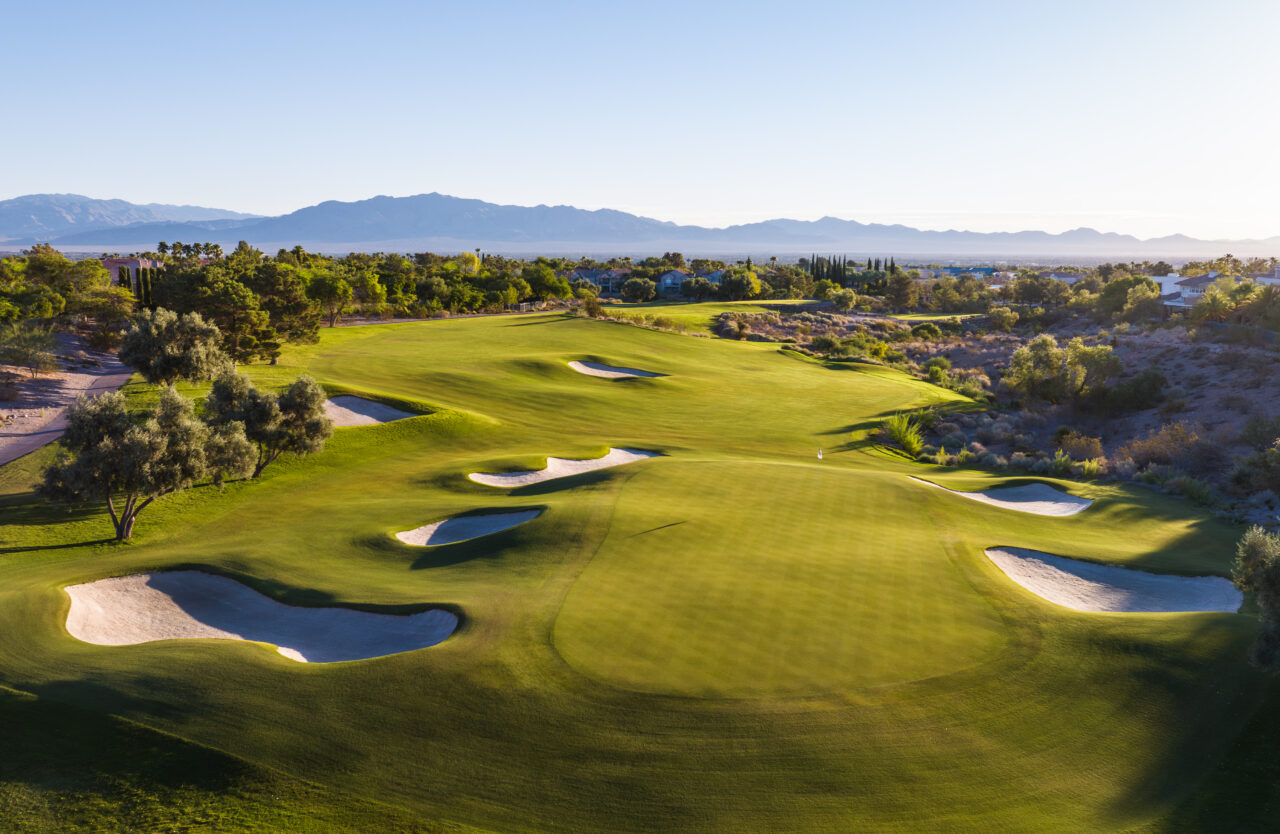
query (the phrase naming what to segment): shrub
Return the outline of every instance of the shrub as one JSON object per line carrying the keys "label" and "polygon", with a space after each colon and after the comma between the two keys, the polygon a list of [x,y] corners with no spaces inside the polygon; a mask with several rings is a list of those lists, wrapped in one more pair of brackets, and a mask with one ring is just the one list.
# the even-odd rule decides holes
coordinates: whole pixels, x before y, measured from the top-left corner
{"label": "shrub", "polygon": [[918,339],[929,340],[935,340],[942,337],[942,330],[934,322],[924,322],[914,326],[910,329],[911,335]]}
{"label": "shrub", "polygon": [[1068,475],[1071,473],[1073,462],[1070,456],[1065,453],[1062,449],[1057,449],[1050,463],[1053,474],[1060,477]]}
{"label": "shrub", "polygon": [[947,371],[935,365],[927,367],[927,377],[929,382],[935,385],[944,386],[948,381]]}
{"label": "shrub", "polygon": [[843,353],[843,347],[838,339],[832,336],[825,334],[814,336],[809,345],[814,351],[825,354],[839,353]]}
{"label": "shrub", "polygon": [[1009,466],[1014,468],[1027,469],[1033,464],[1033,459],[1022,451],[1012,453],[1009,459]]}
{"label": "shrub", "polygon": [[1072,471],[1078,477],[1091,480],[1096,479],[1100,476],[1103,466],[1103,460],[1096,458],[1079,461],[1074,465]]}
{"label": "shrub", "polygon": [[829,292],[827,297],[832,303],[835,309],[841,312],[847,312],[853,309],[857,304],[858,298],[855,292],[849,289],[838,289]]}
{"label": "shrub", "polygon": [[1217,495],[1215,490],[1205,482],[1188,475],[1183,474],[1167,479],[1164,484],[1165,489],[1179,492],[1195,503],[1208,507],[1217,503]]}
{"label": "shrub", "polygon": [[1231,472],[1230,479],[1233,485],[1243,490],[1255,491],[1260,490],[1280,490],[1280,440],[1276,440],[1272,445],[1239,461]]}
{"label": "shrub", "polygon": [[918,457],[923,449],[923,441],[919,427],[909,414],[899,413],[885,419],[882,424],[882,431],[885,437],[895,443],[913,458]]}
{"label": "shrub", "polygon": [[1255,593],[1260,611],[1261,625],[1252,650],[1252,657],[1255,663],[1274,670],[1280,665],[1280,536],[1270,533],[1257,525],[1247,531],[1239,542],[1232,572],[1232,581],[1242,591]]}
{"label": "shrub", "polygon": [[1100,438],[1086,436],[1073,430],[1069,430],[1057,440],[1060,448],[1074,459],[1083,460],[1103,457],[1105,453]]}
{"label": "shrub", "polygon": [[1271,447],[1280,436],[1280,417],[1265,418],[1261,417],[1255,417],[1250,419],[1240,433],[1239,439],[1241,443],[1260,451]]}
{"label": "shrub", "polygon": [[988,320],[992,329],[1005,332],[1009,332],[1019,319],[1018,313],[1008,307],[1002,306],[996,306],[991,309],[988,314]]}
{"label": "shrub", "polygon": [[582,309],[585,314],[593,318],[600,318],[603,314],[603,306],[596,296],[591,296],[583,299],[582,304]]}
{"label": "shrub", "polygon": [[1132,459],[1139,466],[1153,464],[1163,464],[1170,465],[1183,460],[1190,456],[1195,447],[1202,442],[1201,435],[1203,428],[1198,425],[1181,421],[1165,425],[1153,431],[1144,438],[1133,440],[1118,450],[1118,456]]}

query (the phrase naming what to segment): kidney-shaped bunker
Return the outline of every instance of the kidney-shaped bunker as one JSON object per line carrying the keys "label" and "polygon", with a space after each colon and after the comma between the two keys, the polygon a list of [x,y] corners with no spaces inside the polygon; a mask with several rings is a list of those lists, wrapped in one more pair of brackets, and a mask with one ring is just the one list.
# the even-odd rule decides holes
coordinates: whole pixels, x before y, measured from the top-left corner
{"label": "kidney-shaped bunker", "polygon": [[65,588],[71,600],[66,627],[71,636],[92,644],[118,646],[173,639],[211,638],[253,641],[276,645],[280,654],[298,662],[332,662],[372,658],[424,648],[440,643],[456,630],[459,618],[449,610],[437,609],[406,615],[374,613],[339,607],[296,607],[277,602],[231,579],[198,571],[174,571],[110,578]]}

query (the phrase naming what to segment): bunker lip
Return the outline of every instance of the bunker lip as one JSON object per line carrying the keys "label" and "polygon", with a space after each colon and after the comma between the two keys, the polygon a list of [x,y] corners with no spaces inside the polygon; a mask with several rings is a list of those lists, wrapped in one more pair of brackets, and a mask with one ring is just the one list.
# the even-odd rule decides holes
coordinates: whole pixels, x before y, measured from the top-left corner
{"label": "bunker lip", "polygon": [[914,476],[908,476],[915,481],[972,500],[1006,509],[1045,516],[1064,517],[1078,514],[1092,505],[1093,500],[1072,495],[1042,483],[1000,488],[984,491],[969,492],[953,490]]}
{"label": "bunker lip", "polygon": [[281,655],[298,662],[325,663],[374,658],[429,647],[442,642],[458,628],[458,615],[438,608],[407,615],[375,613],[340,607],[315,608],[292,606],[275,601],[230,578],[194,570],[177,570],[110,578],[65,587],[71,603],[66,622],[67,633],[83,642],[110,647],[176,639],[232,639],[273,644]]}
{"label": "bunker lip", "polygon": [[1237,612],[1242,602],[1242,594],[1226,579],[1212,576],[1190,577],[1153,573],[1119,566],[1099,564],[1015,547],[992,547],[985,550],[986,556],[1014,582],[1049,602],[1078,611],[1104,613]]}
{"label": "bunker lip", "polygon": [[505,473],[471,473],[467,476],[472,481],[493,487],[510,488],[525,486],[621,465],[644,459],[658,456],[658,452],[611,447],[606,455],[600,458],[583,460],[548,457],[546,469]]}
{"label": "bunker lip", "polygon": [[582,374],[603,378],[615,379],[632,378],[652,378],[665,377],[665,374],[628,367],[613,366],[595,362],[574,360],[567,363],[570,368]]}
{"label": "bunker lip", "polygon": [[532,509],[470,515],[457,516],[410,530],[395,533],[395,537],[405,544],[416,546],[438,546],[456,543],[503,531],[532,520],[542,514],[543,509]]}
{"label": "bunker lip", "polygon": [[326,415],[337,427],[346,427],[378,424],[413,417],[418,415],[374,401],[350,395],[341,395],[326,400],[324,407]]}

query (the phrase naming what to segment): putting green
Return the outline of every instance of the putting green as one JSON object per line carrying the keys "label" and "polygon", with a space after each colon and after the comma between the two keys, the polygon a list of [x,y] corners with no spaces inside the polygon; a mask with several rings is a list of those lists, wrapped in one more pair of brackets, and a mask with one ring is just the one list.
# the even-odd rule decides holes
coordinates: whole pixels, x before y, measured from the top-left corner
{"label": "putting green", "polygon": [[555,625],[555,645],[572,666],[595,678],[636,690],[700,696],[803,695],[889,684],[944,674],[976,664],[1003,644],[1002,626],[990,604],[974,591],[940,545],[919,498],[897,478],[820,466],[666,461],[651,465],[625,483],[608,537],[571,591]]}

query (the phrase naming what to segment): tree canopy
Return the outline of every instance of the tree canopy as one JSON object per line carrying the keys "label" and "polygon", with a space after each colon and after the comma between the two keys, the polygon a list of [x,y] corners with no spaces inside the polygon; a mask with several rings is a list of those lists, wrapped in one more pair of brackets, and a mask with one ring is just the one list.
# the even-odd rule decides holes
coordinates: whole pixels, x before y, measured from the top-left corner
{"label": "tree canopy", "polygon": [[252,466],[252,451],[239,426],[225,426],[215,434],[196,417],[191,402],[169,387],[162,393],[158,406],[139,425],[127,411],[125,397],[117,392],[90,399],[82,396],[67,412],[68,427],[62,441],[64,452],[45,471],[40,493],[51,500],[70,504],[105,501],[118,541],[131,539],[137,515],[159,497],[186,489],[208,475],[221,482],[222,477],[245,474]]}
{"label": "tree canopy", "polygon": [[180,380],[197,382],[214,378],[232,365],[231,361],[223,351],[221,334],[217,327],[208,323],[197,313],[188,313],[181,316],[169,310],[161,308],[140,314],[123,338],[119,352],[120,361],[136,370],[154,384],[169,385]]}

